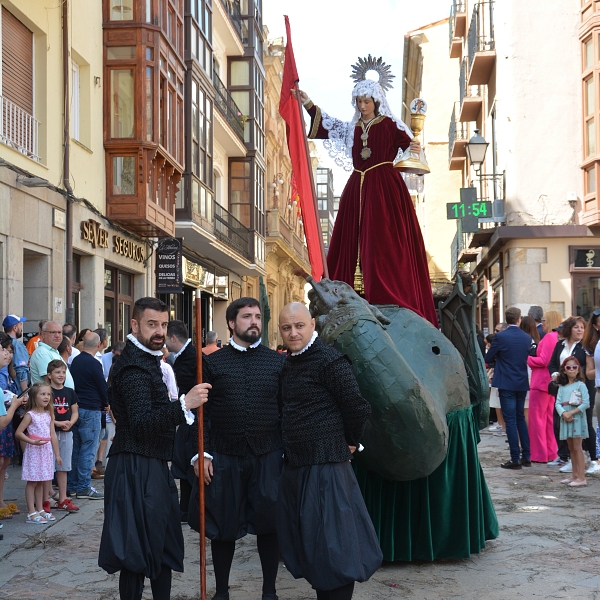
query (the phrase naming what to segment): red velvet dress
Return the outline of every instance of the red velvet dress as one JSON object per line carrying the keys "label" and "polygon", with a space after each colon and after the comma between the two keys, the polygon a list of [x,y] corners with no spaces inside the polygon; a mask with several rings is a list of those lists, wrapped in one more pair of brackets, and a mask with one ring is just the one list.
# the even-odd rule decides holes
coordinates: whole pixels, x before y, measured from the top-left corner
{"label": "red velvet dress", "polygon": [[[428,320],[437,327],[438,321],[434,305],[424,243],[411,197],[399,172],[394,169],[392,164],[400,147],[404,150],[410,145],[410,137],[387,116],[370,127],[367,143],[372,155],[364,161],[360,155],[363,146],[361,125],[355,126],[352,156],[354,169],[341,196],[339,210],[330,242],[327,259],[330,279],[343,281],[353,286],[360,241],[360,261],[363,277],[365,298],[372,304],[394,304],[410,309]],[[327,139],[329,135],[320,122],[320,111],[315,105],[308,109],[312,119],[310,138]]]}

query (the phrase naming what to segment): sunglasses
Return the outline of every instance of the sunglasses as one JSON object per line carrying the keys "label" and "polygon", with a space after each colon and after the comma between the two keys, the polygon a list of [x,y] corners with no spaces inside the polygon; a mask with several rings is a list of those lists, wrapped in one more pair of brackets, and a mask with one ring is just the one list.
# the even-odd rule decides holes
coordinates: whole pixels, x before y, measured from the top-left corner
{"label": "sunglasses", "polygon": [[568,365],[564,367],[566,369],[564,370],[574,371],[579,369],[581,367],[574,365]]}

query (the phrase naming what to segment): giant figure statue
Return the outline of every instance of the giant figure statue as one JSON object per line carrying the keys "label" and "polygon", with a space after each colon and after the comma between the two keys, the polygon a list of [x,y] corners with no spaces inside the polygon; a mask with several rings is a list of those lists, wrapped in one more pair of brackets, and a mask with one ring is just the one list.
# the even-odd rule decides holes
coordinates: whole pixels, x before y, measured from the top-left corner
{"label": "giant figure statue", "polygon": [[[353,65],[354,88],[352,94],[353,117],[348,123],[335,119],[313,104],[303,91],[296,92],[311,117],[309,137],[324,139],[324,146],[335,161],[353,172],[343,192],[327,259],[331,280],[312,281],[311,308],[321,338],[350,357],[363,396],[372,404],[372,415],[364,437],[365,450],[355,458],[355,470],[386,560],[403,560],[465,557],[484,548],[486,540],[498,536],[498,524],[477,454],[478,420],[485,418],[482,358],[471,353],[471,335],[455,325],[469,321],[461,303],[447,302],[442,334],[437,328],[438,321],[433,302],[424,243],[410,195],[399,172],[392,167],[409,145],[412,151],[421,151],[407,126],[393,114],[384,94],[391,86],[390,66],[370,56]],[[380,76],[377,82],[366,77],[369,70]]]}

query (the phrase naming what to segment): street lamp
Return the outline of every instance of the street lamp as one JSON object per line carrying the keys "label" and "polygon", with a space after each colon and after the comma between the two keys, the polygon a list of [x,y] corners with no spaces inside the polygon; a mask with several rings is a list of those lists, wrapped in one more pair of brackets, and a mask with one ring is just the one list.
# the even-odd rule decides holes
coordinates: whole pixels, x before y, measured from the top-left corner
{"label": "street lamp", "polygon": [[479,134],[479,130],[475,128],[475,134],[465,146],[469,161],[474,168],[479,181],[480,193],[480,202],[483,201],[483,179],[481,174],[481,170],[489,143]]}
{"label": "street lamp", "polygon": [[479,173],[481,166],[484,161],[486,152],[489,144],[479,133],[479,129],[475,129],[475,134],[466,145],[466,151],[470,162],[473,166],[475,170]]}

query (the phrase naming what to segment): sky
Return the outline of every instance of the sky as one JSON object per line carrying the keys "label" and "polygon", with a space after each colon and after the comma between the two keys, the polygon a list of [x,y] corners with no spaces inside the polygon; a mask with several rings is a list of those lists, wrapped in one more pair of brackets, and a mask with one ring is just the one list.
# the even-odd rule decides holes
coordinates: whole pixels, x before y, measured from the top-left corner
{"label": "sky", "polygon": [[[306,91],[313,101],[329,114],[345,121],[352,119],[354,111],[350,103],[353,82],[350,77],[351,67],[359,57],[365,57],[370,54],[376,57],[382,56],[385,63],[392,65],[392,72],[395,76],[394,87],[387,95],[392,110],[397,116],[401,116],[402,68],[404,35],[408,32],[449,16],[451,0],[263,0],[263,23],[267,26],[269,39],[284,35],[285,31],[283,14],[289,15],[293,45],[300,79],[299,88]],[[322,142],[317,141],[322,165],[334,168],[335,194],[340,195],[349,175],[333,164],[322,147]]]}

